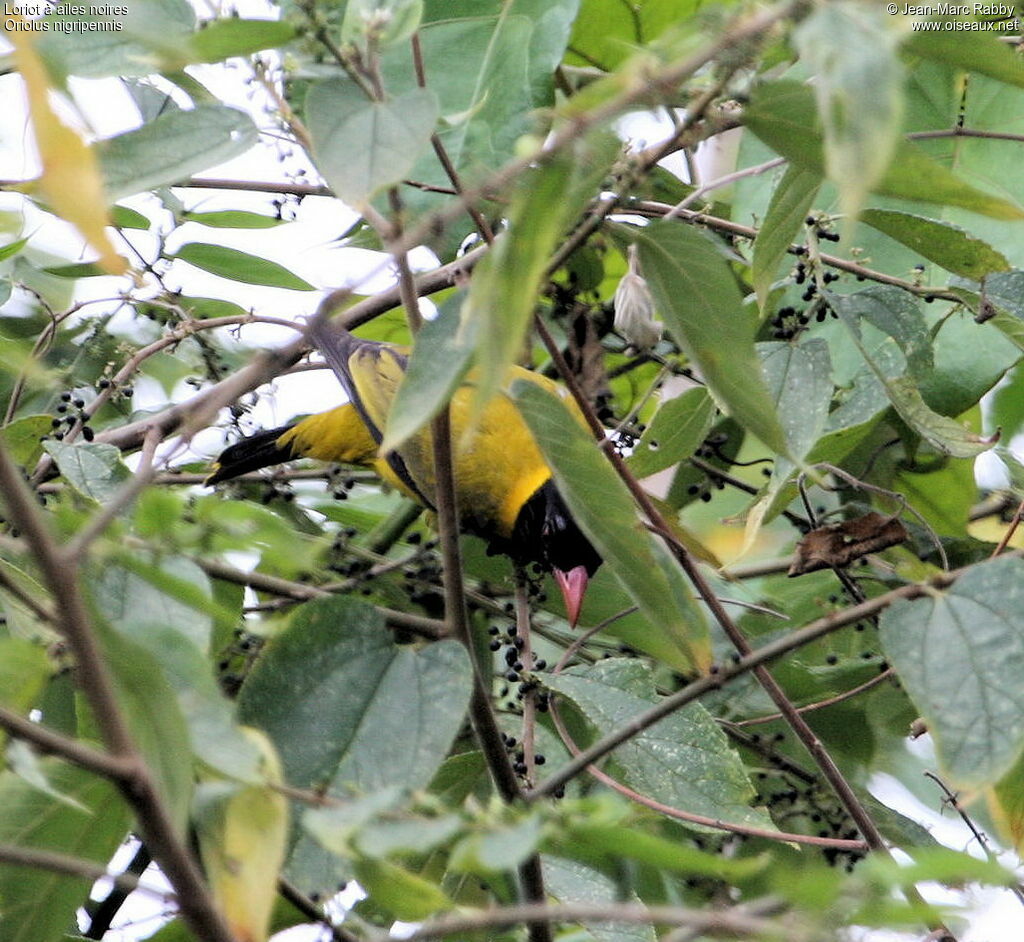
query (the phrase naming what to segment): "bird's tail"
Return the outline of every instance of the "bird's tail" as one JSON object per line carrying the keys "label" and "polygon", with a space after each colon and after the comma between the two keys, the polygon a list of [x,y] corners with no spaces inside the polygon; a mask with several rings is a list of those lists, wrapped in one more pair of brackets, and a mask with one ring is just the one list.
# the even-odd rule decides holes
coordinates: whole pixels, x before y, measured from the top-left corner
{"label": "bird's tail", "polygon": [[295,457],[291,444],[279,444],[279,439],[291,426],[286,425],[278,428],[261,431],[236,443],[225,450],[213,466],[213,470],[203,483],[210,485],[234,478],[245,473],[284,462]]}

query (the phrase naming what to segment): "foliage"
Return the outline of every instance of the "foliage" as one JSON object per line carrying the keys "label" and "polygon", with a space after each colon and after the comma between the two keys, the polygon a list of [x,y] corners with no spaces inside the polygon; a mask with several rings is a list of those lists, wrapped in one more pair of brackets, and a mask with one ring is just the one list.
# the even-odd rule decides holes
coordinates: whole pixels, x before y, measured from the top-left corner
{"label": "foliage", "polygon": [[[395,920],[423,923],[413,939],[673,939],[676,927],[755,938],[831,939],[858,925],[927,933],[961,917],[923,902],[918,883],[1014,885],[1012,871],[946,847],[870,793],[883,772],[935,807],[963,787],[965,811],[1012,850],[1024,836],[1021,560],[1014,550],[1021,463],[1001,445],[1007,485],[975,484],[975,459],[1024,431],[1019,362],[1024,345],[1024,74],[1011,20],[905,18],[853,0],[775,4],[592,0],[287,0],[265,20],[195,10],[184,0],[133,0],[129,14],[51,11],[33,25],[10,19],[0,90],[27,103],[39,177],[0,181],[0,732],[0,938],[34,942],[66,939],[91,884],[129,833],[138,835],[173,887],[172,914],[153,939],[259,942],[299,922],[331,922],[329,899],[350,880],[364,891],[335,938],[380,940]],[[468,374],[476,391],[472,422],[492,395],[508,395],[535,437],[571,513],[603,557],[574,634],[548,575],[518,572],[466,535],[458,557],[415,506],[363,471],[306,464],[205,489],[209,461],[226,439],[283,420],[265,404],[294,382],[302,413],[332,406],[302,363],[314,300],[364,337],[414,344],[407,380],[392,405],[385,442],[401,447],[437,416]],[[330,279],[289,256],[311,202],[328,203],[340,236]],[[96,78],[110,79],[135,112],[121,132],[95,140],[82,116]],[[665,329],[653,348],[637,350],[613,328],[615,290],[628,270],[647,345]],[[224,179],[212,168],[269,145],[281,160],[275,180]],[[102,939],[137,877],[129,868],[105,905],[88,904],[87,937]],[[501,390],[513,362],[562,380],[563,397],[526,381]],[[259,105],[240,109],[220,81],[242,69]],[[572,415],[569,390],[592,420],[615,430],[601,445]],[[459,557],[469,623],[445,602]],[[627,142],[622,117],[673,118]],[[419,330],[416,296],[432,299],[441,314]],[[410,252],[431,250],[435,269],[412,274]]]}

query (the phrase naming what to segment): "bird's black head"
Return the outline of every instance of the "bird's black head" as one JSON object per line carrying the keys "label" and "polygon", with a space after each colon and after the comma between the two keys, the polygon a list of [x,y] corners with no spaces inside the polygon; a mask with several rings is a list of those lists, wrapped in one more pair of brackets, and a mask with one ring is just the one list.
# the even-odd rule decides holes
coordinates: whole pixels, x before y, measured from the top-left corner
{"label": "bird's black head", "polygon": [[563,595],[570,623],[575,625],[588,581],[602,563],[601,557],[577,525],[553,481],[549,479],[524,504],[517,518],[511,541],[511,556],[521,562],[536,562],[551,571]]}

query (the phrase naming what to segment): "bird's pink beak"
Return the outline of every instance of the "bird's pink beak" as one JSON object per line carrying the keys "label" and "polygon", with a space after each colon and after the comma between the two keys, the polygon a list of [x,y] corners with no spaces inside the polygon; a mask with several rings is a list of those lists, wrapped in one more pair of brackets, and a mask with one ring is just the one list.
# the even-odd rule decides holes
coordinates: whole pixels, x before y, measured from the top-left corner
{"label": "bird's pink beak", "polygon": [[563,597],[569,623],[572,628],[576,626],[589,578],[586,567],[580,564],[567,572],[557,569],[553,569],[553,575]]}

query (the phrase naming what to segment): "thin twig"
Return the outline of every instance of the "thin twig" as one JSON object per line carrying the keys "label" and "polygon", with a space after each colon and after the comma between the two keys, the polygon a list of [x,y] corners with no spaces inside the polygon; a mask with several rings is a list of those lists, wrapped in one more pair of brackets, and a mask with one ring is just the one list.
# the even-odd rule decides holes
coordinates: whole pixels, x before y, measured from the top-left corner
{"label": "thin twig", "polygon": [[663,218],[667,219],[678,217],[684,209],[688,208],[702,198],[705,194],[729,185],[740,180],[759,175],[781,166],[787,162],[787,158],[777,157],[759,164],[744,168],[724,175],[699,186],[673,207],[669,211]]}
{"label": "thin twig", "polygon": [[769,920],[728,911],[698,910],[667,906],[648,907],[627,903],[536,903],[489,909],[465,915],[446,916],[426,922],[419,929],[401,937],[409,942],[422,942],[449,937],[463,937],[486,930],[512,926],[528,921],[545,920],[558,924],[586,922],[691,926],[709,934],[725,934],[757,936],[778,935],[783,928],[777,919]]}
{"label": "thin twig", "polygon": [[0,844],[0,863],[29,867],[46,870],[94,882],[101,879],[109,879],[118,887],[122,887],[130,892],[139,891],[168,903],[176,902],[175,894],[162,889],[142,884],[136,877],[124,874],[110,874],[105,865],[56,851],[39,849],[20,845]]}
{"label": "thin twig", "polygon": [[324,927],[330,935],[332,942],[361,942],[358,936],[354,935],[327,917],[322,906],[316,903],[285,877],[279,877],[278,888],[281,896],[295,907],[312,921]]}
{"label": "thin twig", "polygon": [[[196,564],[212,577],[299,602],[325,597],[352,586],[348,584],[335,586],[317,586],[286,579],[257,571],[242,570],[218,560],[212,560],[200,557],[191,557]],[[384,607],[377,606],[377,611],[381,613],[389,626],[412,632],[430,640],[439,640],[448,636],[445,622]]]}
{"label": "thin twig", "polygon": [[[826,708],[847,701],[888,680],[893,676],[892,668],[886,668],[877,675],[857,686],[834,696],[798,707],[797,710],[802,714]],[[742,727],[765,724],[783,719],[783,715],[778,712],[742,720],[733,721],[733,726]]]}
{"label": "thin twig", "polygon": [[[863,279],[894,286],[920,297],[929,297],[962,303],[962,298],[945,288],[917,284],[866,267],[855,262],[821,252],[819,257],[822,262],[833,268],[847,272]],[[705,226],[716,231],[754,241],[758,233],[757,228],[736,223],[726,219],[687,209],[680,212],[677,217],[682,221]],[[668,204],[652,201],[638,201],[629,206],[630,213],[661,218],[674,207]],[[787,250],[790,254],[801,255],[805,247],[792,243]]]}
{"label": "thin twig", "polygon": [[1003,553],[1020,525],[1024,511],[1024,500],[1022,500],[1017,507],[1009,524],[1002,536],[998,544],[991,554],[991,558],[995,558]]}
{"label": "thin twig", "polygon": [[3,567],[8,561],[0,559],[0,587],[26,607],[40,620],[47,623],[52,623],[55,619],[55,614],[48,609],[25,589],[11,578]]}
{"label": "thin twig", "polygon": [[118,783],[129,780],[136,770],[134,763],[99,750],[49,729],[41,724],[31,721],[4,707],[0,707],[0,728],[12,736],[30,743],[44,753],[59,756],[81,767]]}
{"label": "thin twig", "polygon": [[[490,245],[494,240],[494,234],[488,222],[474,205],[465,198],[465,191],[455,166],[451,160],[436,130],[431,136],[431,144],[438,160],[451,183],[455,194],[459,196],[484,242]],[[418,85],[422,88],[427,88],[426,75],[419,35],[416,31],[411,38],[411,45],[415,72]]]}
{"label": "thin twig", "polygon": [[[933,772],[926,770],[923,774],[934,782],[942,791],[945,797],[945,802],[955,810],[965,825],[969,829],[988,860],[993,863],[998,863],[997,856],[990,846],[987,837],[975,824],[960,803],[957,795]],[[1019,884],[1009,887],[1020,903],[1024,904],[1024,888]]]}
{"label": "thin twig", "polygon": [[[776,841],[795,843],[846,851],[863,851],[868,848],[864,841],[822,837],[791,832],[785,832],[727,821],[687,811],[671,806],[638,792],[615,779],[594,765],[589,765],[586,770],[591,776],[634,802],[679,821],[736,834]],[[552,703],[549,709],[561,740],[573,756],[579,756],[581,751],[562,720],[556,704]]]}
{"label": "thin twig", "polygon": [[155,475],[154,457],[156,449],[162,438],[159,428],[153,426],[144,437],[140,462],[133,477],[124,484],[111,498],[65,546],[65,555],[72,565],[77,565],[83,561],[85,553],[92,542],[101,535],[120,513],[130,506]]}

